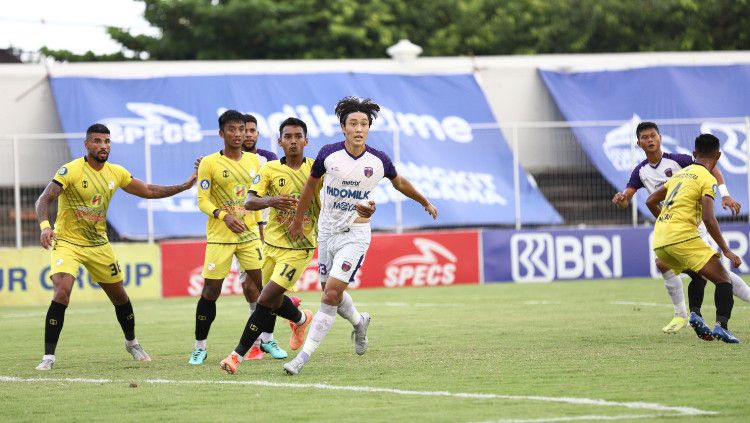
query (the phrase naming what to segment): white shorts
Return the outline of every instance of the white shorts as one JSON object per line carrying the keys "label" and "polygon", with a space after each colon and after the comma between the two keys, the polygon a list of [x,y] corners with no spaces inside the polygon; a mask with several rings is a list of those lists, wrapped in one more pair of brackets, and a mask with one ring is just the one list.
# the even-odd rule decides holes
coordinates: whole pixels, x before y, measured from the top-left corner
{"label": "white shorts", "polygon": [[711,241],[712,239],[706,228],[705,224],[701,221],[699,225],[698,226],[698,233],[701,239],[702,238],[707,244],[711,245]]}
{"label": "white shorts", "polygon": [[324,284],[330,276],[346,283],[353,282],[357,271],[362,265],[371,241],[371,230],[369,222],[359,224],[352,224],[349,228],[342,232],[319,234],[318,239],[318,256],[320,280]]}

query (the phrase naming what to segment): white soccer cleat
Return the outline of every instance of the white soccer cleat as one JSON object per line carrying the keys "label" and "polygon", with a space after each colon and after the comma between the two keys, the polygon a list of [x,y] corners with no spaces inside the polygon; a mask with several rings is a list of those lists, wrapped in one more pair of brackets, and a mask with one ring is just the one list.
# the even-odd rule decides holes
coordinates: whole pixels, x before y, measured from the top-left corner
{"label": "white soccer cleat", "polygon": [[297,375],[301,370],[305,363],[299,355],[289,362],[285,363],[283,367],[285,371],[288,375]]}
{"label": "white soccer cleat", "polygon": [[371,318],[368,312],[362,312],[361,315],[361,327],[356,327],[352,332],[351,336],[354,342],[355,346],[355,350],[356,354],[361,355],[365,354],[368,348],[369,342],[367,335],[367,331],[370,323]]}
{"label": "white soccer cleat", "polygon": [[125,347],[126,351],[130,353],[135,361],[150,362],[151,360],[150,356],[146,353],[140,344],[136,344],[131,346],[126,345]]}
{"label": "white soccer cleat", "polygon": [[36,370],[45,371],[50,370],[54,367],[55,361],[55,360],[54,356],[44,356],[41,362],[37,367],[36,365]]}

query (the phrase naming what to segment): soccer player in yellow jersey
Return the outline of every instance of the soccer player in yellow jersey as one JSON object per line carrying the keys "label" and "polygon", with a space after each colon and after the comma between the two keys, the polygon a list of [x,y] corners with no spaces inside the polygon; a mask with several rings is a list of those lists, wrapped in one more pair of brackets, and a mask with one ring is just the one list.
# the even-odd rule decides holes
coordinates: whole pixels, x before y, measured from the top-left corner
{"label": "soccer player in yellow jersey", "polygon": [[[304,148],[308,142],[306,124],[301,119],[290,117],[281,123],[278,143],[286,154],[280,160],[270,161],[262,167],[259,175],[255,177],[245,209],[252,210],[271,208],[265,234],[265,259],[262,270],[264,285],[259,298],[257,307],[248,320],[236,349],[220,363],[222,369],[234,375],[239,364],[262,331],[272,332],[276,314],[289,320],[292,331],[290,346],[294,351],[304,343],[306,329],[312,321],[312,312],[308,309],[301,312],[285,293],[293,288],[296,282],[311,260],[317,244],[317,222],[320,211],[320,199],[316,194],[304,216],[302,236],[297,241],[288,236],[288,227],[295,213],[298,199],[310,174],[314,160],[304,156]],[[370,217],[374,211],[374,204],[362,205],[356,210],[363,216]]]}
{"label": "soccer player in yellow jersey", "polygon": [[[46,249],[52,247],[50,277],[54,287],[54,294],[45,319],[45,351],[42,361],[36,368],[40,370],[50,370],[55,364],[55,351],[63,325],[65,312],[70,300],[71,291],[80,266],[84,266],[89,272],[93,281],[98,283],[114,305],[117,318],[125,335],[125,348],[137,361],[151,361],[150,357],[139,344],[135,336],[135,324],[133,307],[123,286],[121,269],[106,234],[106,215],[111,199],[118,188],[142,198],[164,198],[189,189],[196,181],[195,173],[182,185],[168,186],[147,184],[135,178],[121,166],[107,162],[111,145],[109,128],[101,124],[93,124],[87,130],[84,144],[88,155],[69,162],[62,166],[36,202],[36,211],[41,230],[40,243]],[[54,226],[49,223],[49,203],[58,199],[58,212]]]}
{"label": "soccer player in yellow jersey", "polygon": [[713,211],[717,180],[711,173],[721,156],[719,139],[710,134],[701,134],[695,139],[694,164],[688,166],[673,175],[664,185],[649,196],[646,203],[650,210],[657,218],[654,231],[653,247],[658,258],[677,274],[684,272],[691,275],[699,274],[715,284],[716,327],[712,330],[708,327],[700,314],[703,292],[689,289],[691,312],[689,321],[699,337],[705,340],[719,339],[728,343],[740,343],[727,326],[733,307],[732,286],[730,282],[729,271],[722,266],[718,254],[699,236],[698,227],[701,221],[705,224],[706,228],[725,256],[730,259],[735,268],[741,264],[741,259],[730,250],[722,235]]}
{"label": "soccer player in yellow jersey", "polygon": [[220,295],[223,281],[230,271],[233,256],[237,257],[240,267],[246,274],[243,290],[246,300],[253,306],[257,300],[261,286],[261,267],[263,260],[262,244],[258,228],[260,212],[249,212],[243,207],[249,188],[260,167],[258,154],[243,153],[242,148],[245,137],[245,116],[236,110],[227,110],[218,119],[220,136],[223,140],[224,148],[218,152],[201,158],[198,169],[198,208],[208,216],[207,227],[207,243],[203,270],[204,286],[196,307],[195,334],[195,348],[189,359],[190,364],[198,365],[203,363],[207,357],[206,340],[216,313],[216,301]]}

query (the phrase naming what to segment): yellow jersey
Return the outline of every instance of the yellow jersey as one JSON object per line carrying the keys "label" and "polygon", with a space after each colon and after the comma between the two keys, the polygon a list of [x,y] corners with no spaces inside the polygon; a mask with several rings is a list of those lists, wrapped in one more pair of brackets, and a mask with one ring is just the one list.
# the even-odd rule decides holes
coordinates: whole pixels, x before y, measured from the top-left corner
{"label": "yellow jersey", "polygon": [[[242,153],[240,160],[233,160],[226,157],[222,151],[203,157],[198,168],[198,206],[201,211],[208,215],[207,228],[207,243],[232,244],[249,242],[260,238],[257,224],[261,220],[260,213],[246,210],[244,206],[249,189],[253,179],[258,173],[260,165],[257,154],[247,153]],[[238,234],[231,231],[222,220],[215,218],[213,213],[216,208],[236,217],[244,222],[247,228],[244,232]]]}
{"label": "yellow jersey", "polygon": [[133,179],[131,174],[122,166],[106,162],[101,170],[95,170],[87,161],[86,156],[69,162],[62,166],[53,178],[53,182],[59,185],[64,190],[58,198],[58,211],[54,227],[56,238],[79,246],[98,246],[108,243],[108,238],[106,234],[106,214],[112,197],[118,188],[128,186]]}
{"label": "yellow jersey", "polygon": [[653,243],[653,249],[682,242],[699,237],[698,227],[702,219],[702,196],[708,196],[713,199],[718,188],[716,178],[703,166],[699,164],[692,164],[674,174],[664,185],[667,189],[667,193],[662,205],[662,210],[655,224]]}
{"label": "yellow jersey", "polygon": [[[314,160],[306,157],[299,169],[295,170],[286,165],[286,156],[279,160],[269,161],[261,167],[260,172],[253,181],[250,191],[255,193],[258,197],[275,196],[283,194],[289,194],[299,199],[311,171]],[[315,195],[304,217],[303,224],[303,238],[293,242],[288,235],[288,227],[296,211],[282,211],[271,207],[267,224],[265,228],[264,237],[265,243],[275,247],[289,249],[315,249],[317,244],[317,222],[320,211],[319,186],[315,191]]]}

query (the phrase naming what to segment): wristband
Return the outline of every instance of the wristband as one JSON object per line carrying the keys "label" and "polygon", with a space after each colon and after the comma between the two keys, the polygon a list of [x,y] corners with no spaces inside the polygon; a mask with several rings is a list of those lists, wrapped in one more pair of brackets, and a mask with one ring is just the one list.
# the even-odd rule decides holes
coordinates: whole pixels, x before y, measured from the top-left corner
{"label": "wristband", "polygon": [[725,197],[730,196],[728,189],[725,184],[720,184],[722,185],[718,185],[718,189],[721,196],[721,197]]}
{"label": "wristband", "polygon": [[218,214],[217,219],[222,220],[223,220],[226,215],[228,214],[227,212],[222,210]]}
{"label": "wristband", "polygon": [[42,230],[43,232],[44,229],[51,228],[51,226],[48,220],[44,220],[39,224],[40,230]]}

